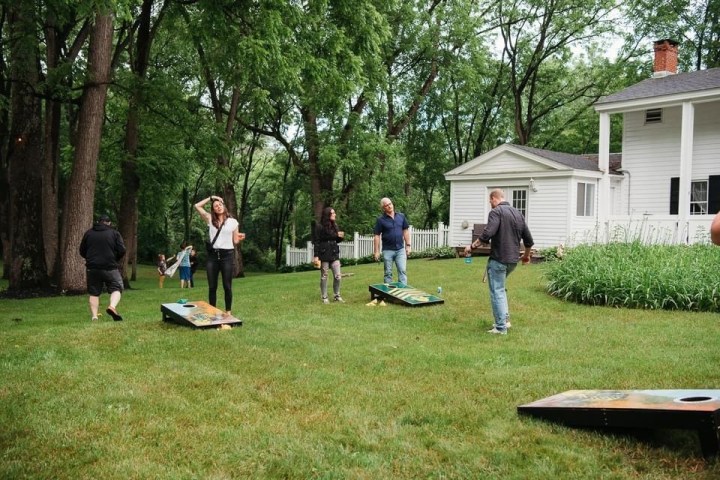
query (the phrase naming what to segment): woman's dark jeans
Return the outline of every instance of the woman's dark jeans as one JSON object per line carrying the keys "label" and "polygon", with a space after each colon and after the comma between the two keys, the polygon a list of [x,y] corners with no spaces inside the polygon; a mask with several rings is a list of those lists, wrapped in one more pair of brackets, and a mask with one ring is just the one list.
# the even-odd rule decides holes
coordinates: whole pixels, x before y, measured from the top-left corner
{"label": "woman's dark jeans", "polygon": [[208,257],[206,266],[209,291],[209,304],[216,307],[217,299],[218,275],[221,274],[223,283],[225,306],[225,310],[229,312],[232,308],[233,293],[232,290],[232,280],[234,272],[235,256],[235,249],[216,249],[208,252]]}

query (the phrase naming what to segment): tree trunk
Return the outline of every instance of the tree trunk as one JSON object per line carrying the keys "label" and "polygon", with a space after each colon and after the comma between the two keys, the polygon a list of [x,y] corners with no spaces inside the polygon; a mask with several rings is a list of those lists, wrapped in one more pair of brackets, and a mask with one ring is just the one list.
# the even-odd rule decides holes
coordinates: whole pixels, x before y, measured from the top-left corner
{"label": "tree trunk", "polygon": [[[0,107],[0,224],[0,240],[2,251],[2,259],[3,263],[2,278],[6,280],[9,278],[10,265],[9,214],[9,206],[10,188],[8,178],[8,151],[9,125],[9,110],[7,105]],[[4,98],[10,98],[10,83],[7,78],[8,72],[4,69],[0,68],[0,95]]]}
{"label": "tree trunk", "polygon": [[[125,156],[122,162],[122,187],[120,209],[118,221],[119,230],[126,242],[128,250],[122,261],[121,268],[124,284],[127,289],[130,285],[130,279],[135,280],[136,276],[138,223],[139,218],[138,205],[138,198],[140,187],[140,178],[137,172],[137,153],[139,141],[140,110],[145,101],[143,84],[146,78],[151,40],[151,16],[153,0],[144,0],[139,20],[135,57],[132,67],[134,75],[134,87],[129,102],[125,141]],[[128,276],[128,263],[132,261],[132,276]]]}
{"label": "tree trunk", "polygon": [[65,291],[80,292],[85,290],[85,272],[83,259],[79,255],[78,248],[85,230],[92,224],[97,165],[103,121],[107,86],[109,80],[112,49],[113,19],[111,15],[97,13],[90,39],[89,52],[88,78],[82,97],[78,125],[78,135],[73,165],[63,211],[60,288]]}
{"label": "tree trunk", "polygon": [[9,213],[9,255],[10,259],[9,290],[14,291],[44,287],[49,285],[44,254],[42,224],[37,218],[42,209],[42,119],[41,104],[36,94],[39,80],[38,66],[39,62],[34,34],[36,22],[33,3],[21,2],[9,9],[10,43],[10,76],[13,80],[10,97],[11,121],[8,151]]}
{"label": "tree trunk", "polygon": [[[44,149],[42,195],[42,216],[44,251],[48,276],[56,281],[59,246],[59,145],[61,118],[61,103],[54,100],[50,97],[45,100]],[[57,68],[61,52],[57,34],[56,18],[49,10],[45,28],[46,48],[46,60],[48,73]]]}
{"label": "tree trunk", "polygon": [[303,124],[305,131],[305,145],[307,153],[313,211],[314,217],[316,222],[320,222],[323,208],[333,201],[334,192],[333,187],[333,183],[336,169],[326,170],[320,169],[320,143],[318,135],[317,116],[310,108],[302,107],[301,112]]}

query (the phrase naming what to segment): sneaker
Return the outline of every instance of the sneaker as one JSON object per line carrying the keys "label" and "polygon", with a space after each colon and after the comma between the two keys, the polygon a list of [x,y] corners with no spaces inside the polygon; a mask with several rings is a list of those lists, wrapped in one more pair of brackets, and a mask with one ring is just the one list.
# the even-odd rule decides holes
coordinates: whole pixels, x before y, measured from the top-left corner
{"label": "sneaker", "polygon": [[345,303],[344,301],[340,295],[335,295],[334,300],[335,302],[344,303]]}
{"label": "sneaker", "polygon": [[92,317],[91,321],[94,322],[98,321],[98,317]]}
{"label": "sneaker", "polygon": [[504,331],[498,330],[498,329],[494,327],[486,332],[492,334],[507,335],[507,331],[506,330]]}
{"label": "sneaker", "polygon": [[510,321],[506,321],[506,327],[507,329],[511,328],[512,325],[511,325]]}
{"label": "sneaker", "polygon": [[322,303],[325,304],[329,304],[329,299],[326,297],[322,297]]}
{"label": "sneaker", "polygon": [[123,320],[122,316],[118,314],[116,310],[112,307],[108,307],[105,312],[112,317],[114,321],[121,321]]}

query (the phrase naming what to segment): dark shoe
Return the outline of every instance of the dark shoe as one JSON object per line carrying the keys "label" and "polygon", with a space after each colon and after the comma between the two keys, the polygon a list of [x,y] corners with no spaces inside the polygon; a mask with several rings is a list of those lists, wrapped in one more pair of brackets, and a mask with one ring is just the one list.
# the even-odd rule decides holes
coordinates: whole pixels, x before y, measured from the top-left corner
{"label": "dark shoe", "polygon": [[114,321],[121,321],[123,320],[122,316],[118,314],[116,310],[112,307],[108,307],[105,312],[112,317]]}

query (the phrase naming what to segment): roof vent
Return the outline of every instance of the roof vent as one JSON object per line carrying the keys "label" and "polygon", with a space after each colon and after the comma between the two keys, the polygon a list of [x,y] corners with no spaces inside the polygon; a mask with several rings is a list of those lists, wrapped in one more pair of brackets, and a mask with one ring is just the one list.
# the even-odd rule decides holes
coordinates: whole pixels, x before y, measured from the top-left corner
{"label": "roof vent", "polygon": [[645,124],[651,124],[662,123],[662,115],[663,111],[660,107],[656,109],[649,109],[645,111]]}

